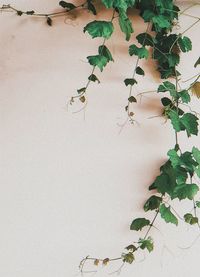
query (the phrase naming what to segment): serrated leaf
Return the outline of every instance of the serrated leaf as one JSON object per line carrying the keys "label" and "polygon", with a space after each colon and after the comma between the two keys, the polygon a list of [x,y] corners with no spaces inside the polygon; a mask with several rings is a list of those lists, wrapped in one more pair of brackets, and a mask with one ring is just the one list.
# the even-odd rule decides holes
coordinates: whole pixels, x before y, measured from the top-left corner
{"label": "serrated leaf", "polygon": [[128,85],[133,86],[133,85],[138,83],[137,82],[134,78],[128,78],[124,80],[125,85],[128,86]]}
{"label": "serrated leaf", "polygon": [[192,43],[190,39],[188,37],[184,36],[185,37],[180,37],[178,40],[178,44],[180,48],[182,51],[183,52],[187,52],[191,50],[192,50]]}
{"label": "serrated leaf", "polygon": [[147,33],[142,33],[138,35],[137,34],[136,38],[139,43],[143,46],[152,46],[153,48],[154,44],[154,40],[151,35],[150,35]]}
{"label": "serrated leaf", "polygon": [[181,165],[181,160],[177,153],[174,149],[170,150],[169,150],[167,154],[169,156],[172,166],[175,167],[179,165]]}
{"label": "serrated leaf", "polygon": [[101,55],[105,57],[106,57],[107,61],[109,62],[110,61],[114,61],[111,53],[108,48],[104,45],[100,45],[102,46],[99,46],[98,51],[99,55]]}
{"label": "serrated leaf", "polygon": [[186,198],[190,200],[192,200],[199,190],[198,186],[195,184],[180,184],[179,186],[178,184],[174,190],[174,193],[173,198],[178,198],[180,200],[186,199]]}
{"label": "serrated leaf", "polygon": [[178,225],[178,220],[175,215],[171,212],[170,207],[166,207],[165,204],[162,204],[160,207],[159,211],[161,215],[161,216],[165,221],[167,223],[171,223],[173,224]]}
{"label": "serrated leaf", "polygon": [[150,252],[149,253],[153,251],[154,247],[152,238],[150,237],[146,238],[148,239],[141,239],[139,240],[140,248],[144,250],[145,249],[146,249]]}
{"label": "serrated leaf", "polygon": [[161,201],[162,203],[162,198],[154,195],[152,196],[145,202],[144,207],[144,211],[146,212],[150,210],[154,210],[159,208]]}
{"label": "serrated leaf", "polygon": [[162,15],[155,15],[157,16],[153,16],[152,21],[154,25],[156,31],[158,32],[162,30],[163,29],[168,29],[171,25],[171,23],[170,23],[168,18],[166,16]]}
{"label": "serrated leaf", "polygon": [[161,85],[160,84],[157,90],[157,92],[164,92],[169,91],[171,96],[173,96],[173,98],[176,94],[176,89],[174,84],[168,81],[163,82]]}
{"label": "serrated leaf", "polygon": [[180,131],[185,129],[181,122],[178,114],[177,111],[171,110],[168,114],[169,117],[171,121],[173,127],[176,132],[180,132]]}
{"label": "serrated leaf", "polygon": [[191,100],[190,96],[187,90],[183,90],[179,92],[178,95],[181,99],[183,103],[187,103],[186,104],[190,102]]}
{"label": "serrated leaf", "polygon": [[145,74],[144,70],[139,66],[137,66],[136,69],[136,74],[144,76]]}
{"label": "serrated leaf", "polygon": [[150,221],[144,218],[138,218],[134,220],[133,221],[131,225],[130,228],[132,230],[138,231],[141,230],[146,226],[149,226],[150,225]]}
{"label": "serrated leaf", "polygon": [[87,24],[84,28],[84,32],[88,32],[91,36],[92,38],[101,37],[106,38],[104,39],[109,39],[111,36],[114,30],[113,23],[109,21],[96,21],[96,20]]}
{"label": "serrated leaf", "polygon": [[190,224],[191,225],[197,224],[198,222],[198,218],[193,216],[192,214],[188,213],[184,215],[185,222]]}
{"label": "serrated leaf", "polygon": [[134,254],[132,252],[128,252],[130,253],[122,254],[122,258],[123,262],[130,263],[128,264],[132,264],[135,259]]}
{"label": "serrated leaf", "polygon": [[194,147],[192,149],[192,153],[194,158],[199,165],[200,163],[200,150],[198,148]]}
{"label": "serrated leaf", "polygon": [[65,1],[60,1],[59,4],[60,6],[69,10],[72,10],[76,8],[77,7],[73,4]]}
{"label": "serrated leaf", "polygon": [[132,23],[128,17],[127,17],[126,13],[120,13],[119,16],[119,24],[121,31],[125,34],[127,42],[128,40],[129,42],[132,32],[133,34],[134,29],[133,31]]}
{"label": "serrated leaf", "polygon": [[198,133],[198,117],[197,117],[194,115],[190,113],[186,113],[182,116],[181,120],[181,124],[185,127],[188,137],[190,137],[193,133],[193,135],[197,135]]}
{"label": "serrated leaf", "polygon": [[142,46],[141,48],[138,47],[134,44],[129,47],[129,52],[130,56],[134,55],[138,56],[139,59],[145,58],[146,60],[148,57],[149,53],[147,49],[146,48]]}
{"label": "serrated leaf", "polygon": [[93,81],[91,82],[96,82],[96,80],[99,84],[100,82],[96,75],[95,74],[91,74],[88,78],[88,80]]}
{"label": "serrated leaf", "polygon": [[101,55],[96,55],[92,56],[88,56],[87,58],[89,63],[93,66],[97,66],[100,70],[101,71],[103,71],[103,68],[107,65],[108,61],[107,58]]}

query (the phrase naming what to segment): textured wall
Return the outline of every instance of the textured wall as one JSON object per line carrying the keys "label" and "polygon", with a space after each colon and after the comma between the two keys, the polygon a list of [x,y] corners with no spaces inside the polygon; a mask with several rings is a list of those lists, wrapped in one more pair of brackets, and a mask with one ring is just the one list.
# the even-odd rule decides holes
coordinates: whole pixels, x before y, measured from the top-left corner
{"label": "textured wall", "polygon": [[[157,95],[147,94],[136,108],[138,125],[133,126],[127,125],[120,134],[118,125],[126,120],[125,108],[128,91],[122,81],[130,75],[136,58],[128,58],[127,49],[131,42],[125,42],[122,34],[116,31],[109,44],[116,62],[108,65],[101,77],[101,85],[93,84],[89,89],[89,102],[85,113],[71,113],[77,110],[76,106],[67,111],[66,102],[77,89],[83,86],[91,70],[90,66],[86,63],[86,56],[95,53],[100,40],[92,40],[82,32],[83,26],[93,17],[86,12],[74,21],[59,18],[55,20],[52,28],[48,27],[42,19],[20,18],[11,13],[0,14],[0,79],[1,83],[0,96],[0,118],[1,124],[0,149],[1,153],[0,196],[0,277],[54,277],[75,276],[78,272],[77,266],[81,258],[87,255],[107,257],[119,256],[124,246],[137,239],[138,234],[129,231],[129,224],[133,218],[143,215],[142,205],[148,194],[147,188],[156,175],[161,164],[166,157],[167,150],[174,146],[174,135],[171,126],[159,117],[148,119],[160,113],[160,103]],[[199,242],[187,251],[180,248],[190,245],[199,232],[196,228],[189,228],[180,222],[179,228],[167,226],[159,219],[156,224],[160,231],[153,230],[152,235],[157,243],[153,254],[139,257],[134,265],[125,267],[120,276],[155,276],[163,277],[168,276],[185,277],[192,273],[197,275],[199,271],[197,251],[200,251]],[[193,52],[184,55],[179,69],[183,74],[183,81],[197,73],[192,67],[199,55],[199,24],[187,33],[193,40]],[[58,7],[58,0],[14,0],[9,3],[26,10],[51,11]],[[137,86],[136,93],[154,89],[160,83],[152,62],[145,62],[144,66],[149,74]],[[180,138],[183,148],[190,148],[194,144],[200,147],[199,138],[188,139],[183,134]],[[194,20],[184,15],[181,19],[182,31]],[[117,268],[118,264],[108,269],[100,268],[96,276],[105,276],[109,272]],[[136,33],[146,29],[136,17],[134,40]],[[200,8],[194,7],[189,13],[200,15]],[[192,107],[199,112],[199,102],[195,99]],[[185,1],[181,5],[185,7],[189,3]],[[104,18],[110,18],[108,13]],[[6,3],[1,0],[0,4]]]}

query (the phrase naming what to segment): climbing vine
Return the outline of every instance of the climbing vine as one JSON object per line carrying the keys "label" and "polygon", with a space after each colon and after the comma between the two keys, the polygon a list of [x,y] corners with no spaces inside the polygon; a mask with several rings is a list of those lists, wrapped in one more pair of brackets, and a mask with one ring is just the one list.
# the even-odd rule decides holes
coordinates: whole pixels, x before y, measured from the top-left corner
{"label": "climbing vine", "polygon": [[[200,22],[200,17],[194,16],[189,13],[189,9],[197,3],[191,5],[182,12],[173,0],[100,0],[105,9],[111,10],[111,17],[108,21],[102,20],[96,20],[95,17],[98,13],[97,3],[93,0],[88,0],[78,5],[64,1],[59,1],[62,11],[51,13],[37,13],[33,10],[25,11],[21,11],[10,5],[2,5],[1,11],[13,11],[19,16],[43,17],[49,26],[53,26],[54,18],[58,16],[65,16],[69,13],[74,12],[78,9],[85,9],[94,15],[94,20],[90,22],[84,27],[83,31],[93,38],[103,38],[95,54],[87,57],[88,62],[91,66],[91,72],[87,79],[85,84],[81,88],[77,88],[77,92],[71,98],[68,104],[73,105],[75,101],[80,101],[85,109],[87,102],[87,95],[89,87],[94,81],[100,84],[98,71],[102,72],[108,63],[112,62],[118,57],[113,57],[111,52],[107,45],[107,41],[111,38],[115,28],[115,24],[118,24],[126,40],[130,41],[132,33],[134,32],[134,21],[129,14],[132,9],[138,10],[140,17],[144,20],[145,31],[137,35],[135,43],[131,43],[128,50],[129,57],[138,56],[133,71],[124,81],[125,87],[129,88],[125,110],[127,114],[127,122],[135,123],[135,118],[134,105],[136,105],[138,100],[134,90],[135,86],[138,82],[137,76],[145,76],[145,72],[140,63],[141,60],[151,58],[154,60],[161,79],[167,79],[162,81],[156,90],[161,96],[162,116],[171,122],[175,140],[173,148],[167,152],[165,163],[160,168],[160,173],[149,187],[149,189],[152,193],[143,206],[145,217],[134,219],[129,228],[134,231],[140,231],[146,228],[146,232],[143,237],[139,236],[138,240],[128,245],[118,257],[101,259],[88,256],[82,260],[79,267],[82,274],[87,262],[93,262],[95,267],[101,264],[106,265],[111,262],[118,261],[122,261],[122,266],[126,263],[133,263],[138,251],[146,250],[151,253],[154,248],[153,238],[151,236],[151,229],[155,226],[157,217],[160,217],[167,223],[178,225],[180,218],[177,214],[172,205],[174,199],[180,200],[180,206],[183,201],[191,201],[192,209],[183,215],[181,218],[186,224],[195,225],[200,229],[200,225],[196,210],[200,207],[200,200],[197,196],[199,191],[199,186],[197,180],[200,176],[200,151],[197,147],[193,146],[191,150],[183,152],[179,143],[179,133],[184,132],[188,138],[194,135],[198,136],[198,113],[192,111],[189,105],[193,95],[200,97],[200,73],[190,78],[191,84],[182,90],[180,83],[181,73],[176,69],[180,62],[181,54],[192,50],[192,43],[187,33],[191,28]],[[186,29],[181,33],[174,32],[174,26],[179,25],[179,17],[183,15],[190,17],[195,21]],[[152,211],[155,213],[152,219],[145,215]],[[199,57],[193,67],[198,67],[200,63]],[[191,110],[185,111],[186,105]]]}

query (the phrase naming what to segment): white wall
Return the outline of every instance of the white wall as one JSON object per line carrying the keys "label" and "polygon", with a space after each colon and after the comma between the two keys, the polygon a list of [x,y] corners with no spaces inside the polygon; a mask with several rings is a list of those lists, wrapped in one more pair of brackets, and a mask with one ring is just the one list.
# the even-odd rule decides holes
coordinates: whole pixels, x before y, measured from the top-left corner
{"label": "white wall", "polygon": [[[98,74],[101,80],[101,85],[93,84],[89,89],[89,101],[84,118],[84,113],[73,114],[77,106],[67,111],[66,103],[75,90],[84,85],[91,68],[86,62],[86,56],[95,53],[100,40],[92,40],[82,32],[83,26],[94,17],[85,12],[74,21],[64,24],[64,18],[55,19],[52,29],[41,19],[20,18],[11,13],[0,14],[0,75],[1,87],[0,96],[1,130],[0,143],[1,147],[0,238],[0,277],[55,277],[74,276],[78,271],[79,261],[87,255],[106,257],[118,256],[126,245],[138,238],[138,234],[128,230],[133,217],[143,216],[142,205],[149,194],[147,188],[158,173],[159,168],[166,156],[167,151],[174,146],[174,135],[170,124],[163,124],[164,118],[147,119],[160,113],[159,95],[150,94],[143,98],[141,104],[136,105],[136,115],[140,126],[126,126],[120,134],[118,124],[127,119],[124,110],[128,93],[128,89],[123,85],[123,80],[130,76],[135,60],[128,57],[127,50],[131,42],[126,42],[120,32],[116,32],[109,44],[116,62],[107,67],[102,75]],[[152,235],[156,241],[154,254],[146,255],[145,262],[140,255],[134,265],[128,266],[122,271],[121,276],[168,276],[185,277],[192,273],[197,275],[199,271],[198,261],[199,241],[191,249],[183,250],[179,248],[189,246],[199,233],[196,228],[189,228],[181,223],[179,228],[164,224],[159,218],[156,225],[161,232],[153,230]],[[193,40],[193,52],[184,56],[180,68],[184,80],[199,72],[193,69],[193,65],[199,55],[199,24],[187,33]],[[54,10],[58,5],[58,0],[29,1],[22,0],[9,1],[18,8],[46,11]],[[149,73],[138,85],[137,92],[156,88],[160,81],[148,62],[145,67]],[[188,140],[184,134],[180,138],[183,149],[194,145],[200,146],[199,137]],[[96,276],[103,276],[119,267],[118,263],[113,267],[100,269]],[[188,17],[181,17],[182,31],[193,21]],[[137,32],[144,30],[144,26],[137,21],[133,41]],[[190,10],[191,14],[200,15],[200,6]],[[199,112],[199,101],[195,99],[192,107]],[[6,3],[1,0],[0,4]]]}

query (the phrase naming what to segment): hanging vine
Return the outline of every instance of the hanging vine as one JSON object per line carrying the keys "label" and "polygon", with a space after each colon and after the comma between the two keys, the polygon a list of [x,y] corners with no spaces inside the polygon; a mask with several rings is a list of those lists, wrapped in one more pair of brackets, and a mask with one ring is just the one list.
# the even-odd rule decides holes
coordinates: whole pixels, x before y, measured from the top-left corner
{"label": "hanging vine", "polygon": [[[199,118],[197,113],[191,110],[189,106],[192,94],[200,98],[200,72],[188,80],[192,82],[186,89],[182,89],[180,83],[181,73],[176,69],[180,62],[180,58],[181,54],[192,50],[192,43],[190,39],[186,34],[190,29],[200,22],[200,17],[191,15],[188,10],[195,5],[200,5],[196,2],[181,12],[174,0],[100,0],[105,9],[111,10],[111,17],[108,21],[102,20],[94,20],[88,23],[83,29],[84,33],[88,33],[93,39],[98,38],[102,38],[102,42],[99,46],[96,54],[87,57],[88,62],[92,68],[85,85],[77,89],[77,93],[71,97],[69,103],[72,105],[77,100],[83,104],[83,110],[87,103],[87,93],[90,85],[94,82],[100,83],[97,71],[103,71],[109,62],[115,62],[110,50],[107,45],[107,41],[111,38],[115,28],[115,22],[117,22],[127,41],[129,41],[134,30],[134,22],[129,15],[130,10],[137,9],[141,18],[143,19],[145,27],[145,31],[136,36],[136,43],[130,44],[128,52],[130,56],[137,56],[133,71],[124,81],[125,86],[129,88],[126,107],[127,117],[126,122],[134,123],[135,119],[134,106],[137,102],[137,96],[134,92],[135,86],[138,82],[137,76],[145,76],[145,72],[139,62],[143,59],[147,59],[151,57],[155,62],[157,70],[160,74],[161,79],[167,79],[160,84],[157,89],[156,92],[165,95],[161,98],[162,112],[162,116],[171,122],[175,140],[173,148],[168,151],[166,161],[160,168],[160,173],[149,187],[149,190],[153,192],[146,201],[143,207],[145,214],[153,211],[154,215],[152,219],[148,217],[137,218],[132,221],[130,229],[134,231],[140,231],[146,228],[146,232],[143,237],[139,236],[138,240],[128,245],[118,257],[114,258],[95,258],[88,256],[82,260],[79,267],[82,274],[87,262],[91,262],[97,267],[100,263],[106,265],[111,262],[118,261],[122,261],[122,267],[126,263],[130,264],[134,261],[138,251],[145,251],[152,252],[154,248],[153,238],[151,236],[151,229],[156,225],[156,220],[159,216],[167,223],[178,225],[179,220],[184,220],[186,224],[195,225],[200,229],[200,223],[197,214],[197,209],[200,208],[200,201],[197,196],[199,191],[199,186],[195,181],[200,175],[200,150],[194,146],[192,150],[183,152],[179,143],[179,133],[184,131],[188,138],[194,135],[198,136],[198,122]],[[47,13],[37,13],[33,10],[27,11],[21,11],[10,5],[2,5],[1,11],[13,11],[19,16],[44,17],[48,25],[52,26],[54,17],[61,16],[66,16],[69,12],[74,12],[78,9],[85,9],[92,13],[95,17],[97,13],[96,1],[88,0],[78,5],[64,1],[58,2],[63,9],[59,12]],[[172,205],[174,199],[180,200],[180,206],[183,200],[191,202],[192,209],[182,216],[177,213]],[[173,29],[179,22],[179,17],[182,15],[189,17],[195,21],[188,28],[181,33],[174,32]],[[196,68],[200,63],[200,58],[198,58],[194,66]],[[185,111],[184,106],[189,107],[190,112]]]}

